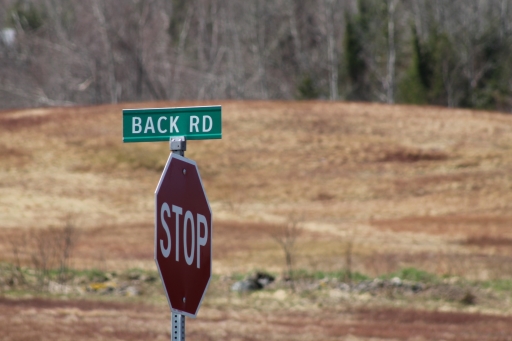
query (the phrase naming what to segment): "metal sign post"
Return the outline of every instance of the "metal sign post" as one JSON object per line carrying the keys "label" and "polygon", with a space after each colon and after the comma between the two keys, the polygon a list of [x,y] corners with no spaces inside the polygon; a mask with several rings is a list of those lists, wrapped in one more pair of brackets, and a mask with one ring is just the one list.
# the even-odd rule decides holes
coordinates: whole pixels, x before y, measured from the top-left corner
{"label": "metal sign post", "polygon": [[173,313],[172,312],[171,331],[171,341],[185,341],[185,316],[181,314]]}
{"label": "metal sign post", "polygon": [[[180,314],[172,312],[171,325],[171,341],[185,341],[185,315]],[[169,143],[171,152],[174,154],[177,154],[183,157],[186,150],[186,138],[183,136],[179,137],[171,137]]]}

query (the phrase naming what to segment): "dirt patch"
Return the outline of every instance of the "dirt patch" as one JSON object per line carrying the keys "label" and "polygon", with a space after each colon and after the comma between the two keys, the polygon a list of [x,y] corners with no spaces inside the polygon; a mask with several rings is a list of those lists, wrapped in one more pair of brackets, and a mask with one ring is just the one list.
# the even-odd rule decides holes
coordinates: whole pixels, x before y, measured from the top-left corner
{"label": "dirt patch", "polygon": [[385,152],[385,155],[378,161],[383,162],[406,162],[433,161],[439,161],[448,159],[448,154],[438,151],[409,150],[404,149],[401,150]]}
{"label": "dirt patch", "polygon": [[73,301],[54,299],[37,298],[25,299],[11,299],[3,297],[0,297],[0,309],[2,310],[10,308],[23,309],[31,308],[40,309],[72,308],[80,309],[84,311],[99,310],[119,310],[134,309],[134,307],[125,303],[115,302],[107,302],[88,300],[71,300]]}
{"label": "dirt patch", "polygon": [[[456,236],[477,239],[482,239],[484,235],[480,234],[482,230],[486,230],[486,236],[492,240],[496,238],[501,238],[498,235],[507,240],[507,236],[510,232],[510,226],[512,226],[512,217],[505,215],[500,216],[478,215],[467,215],[463,216],[457,215],[451,215],[447,216],[419,216],[407,217],[396,219],[372,220],[370,223],[377,228],[386,229],[398,232],[406,231],[432,234],[448,236]],[[476,244],[470,241],[469,244]]]}
{"label": "dirt patch", "polygon": [[497,237],[486,235],[474,235],[476,236],[471,236],[461,243],[465,245],[483,247],[512,247],[512,238],[501,237]]}
{"label": "dirt patch", "polygon": [[13,131],[17,131],[28,128],[42,125],[42,124],[50,121],[52,117],[44,116],[38,116],[40,115],[35,116],[29,115],[31,116],[11,117],[0,116],[0,121],[2,130]]}
{"label": "dirt patch", "polygon": [[[20,300],[11,300],[1,299],[0,304],[0,329],[5,340],[45,340],[49,339],[56,340],[96,340],[105,338],[126,340],[147,339],[153,339],[157,333],[150,327],[151,323],[146,327],[140,326],[148,323],[147,317],[155,309],[138,304],[121,304],[106,302],[91,302],[80,300],[75,300],[66,302],[42,299]],[[123,327],[123,321],[128,323]]]}
{"label": "dirt patch", "polygon": [[[234,306],[227,305],[222,309],[211,307],[203,308],[197,319],[187,319],[187,337],[196,340],[228,339],[245,340],[310,340],[314,339],[331,340],[349,339],[354,340],[404,340],[408,339],[435,340],[447,339],[464,340],[508,340],[512,332],[512,318],[500,316],[470,313],[414,310],[410,309],[353,307],[349,309],[317,308],[307,311],[292,309],[263,311],[238,304]],[[170,336],[169,312],[166,306],[152,306],[128,304],[116,305],[109,303],[88,303],[83,301],[53,302],[46,302],[39,300],[24,300],[16,301],[1,299],[0,304],[0,327],[4,339],[9,340],[92,340],[108,339],[125,340],[167,340]]]}
{"label": "dirt patch", "polygon": [[[458,340],[499,340],[504,338],[509,333],[511,318],[507,317],[493,316],[478,314],[472,314],[452,312],[429,312],[414,310],[380,309],[374,309],[370,310],[364,309],[357,313],[358,319],[360,319],[368,321],[368,331],[360,330],[360,334],[386,339],[396,338],[401,339],[408,339],[413,336],[429,340],[438,340],[449,337]],[[504,328],[508,331],[506,331],[500,328]],[[497,327],[501,329],[493,329]]]}
{"label": "dirt patch", "polygon": [[0,144],[0,160],[2,160],[0,167],[6,169],[19,169],[27,164],[31,158],[31,153],[25,150],[20,148],[12,147]]}

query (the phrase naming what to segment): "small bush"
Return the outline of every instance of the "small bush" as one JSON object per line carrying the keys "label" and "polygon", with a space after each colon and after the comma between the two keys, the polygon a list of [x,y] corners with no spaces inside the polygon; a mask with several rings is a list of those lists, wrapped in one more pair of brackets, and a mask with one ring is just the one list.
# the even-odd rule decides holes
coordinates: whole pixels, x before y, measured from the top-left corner
{"label": "small bush", "polygon": [[462,304],[467,305],[472,305],[476,304],[476,297],[472,292],[468,290],[464,295],[460,301]]}
{"label": "small bush", "polygon": [[78,232],[71,218],[68,216],[64,226],[59,228],[53,227],[48,228],[34,229],[29,232],[22,233],[16,238],[11,238],[10,240],[13,261],[12,268],[12,275],[16,282],[22,284],[26,283],[26,274],[22,269],[22,263],[30,262],[33,268],[36,281],[34,284],[38,290],[45,290],[50,280],[62,283],[66,282],[74,275],[70,269],[70,262],[78,237]]}
{"label": "small bush", "polygon": [[94,282],[102,283],[108,280],[108,276],[106,272],[98,269],[91,269],[86,272],[86,275],[89,281]]}

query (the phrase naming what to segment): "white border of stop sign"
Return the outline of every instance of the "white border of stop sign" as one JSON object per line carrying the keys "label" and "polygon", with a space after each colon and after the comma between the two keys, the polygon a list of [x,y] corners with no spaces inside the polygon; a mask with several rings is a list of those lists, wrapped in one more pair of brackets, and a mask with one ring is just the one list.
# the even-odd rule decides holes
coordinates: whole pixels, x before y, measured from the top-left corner
{"label": "white border of stop sign", "polygon": [[[213,217],[211,207],[205,192],[196,162],[173,153],[170,154],[155,191],[155,212],[154,257],[169,305],[174,313],[178,313],[195,319],[211,281],[212,269],[213,231]],[[167,286],[164,280],[157,256],[160,253],[162,257],[172,262],[185,262],[187,265],[196,269],[200,269],[200,258],[205,248],[200,247],[206,245],[209,237],[210,249],[209,255],[210,259],[210,272],[209,277],[196,310],[194,314],[177,309],[173,307],[167,290]],[[205,200],[209,210],[210,216],[210,220],[200,213],[187,210],[167,200],[158,202],[158,195],[167,173],[169,166],[174,158],[191,165],[195,168]],[[161,222],[164,236],[168,237],[158,239],[158,225],[159,217]],[[166,222],[166,220],[175,222],[175,238],[171,238],[171,227]],[[192,243],[188,251],[187,241],[187,233],[192,234],[190,239]],[[184,259],[179,256],[184,255]]]}

